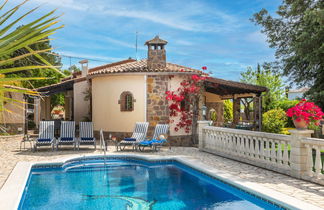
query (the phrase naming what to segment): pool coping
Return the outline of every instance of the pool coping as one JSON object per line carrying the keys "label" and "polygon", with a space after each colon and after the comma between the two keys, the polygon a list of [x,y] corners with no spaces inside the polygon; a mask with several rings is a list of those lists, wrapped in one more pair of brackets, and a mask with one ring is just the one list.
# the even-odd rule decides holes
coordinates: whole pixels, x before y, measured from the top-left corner
{"label": "pool coping", "polygon": [[[147,161],[162,161],[166,160],[171,161],[173,160],[186,165],[192,168],[224,182],[248,192],[256,195],[288,209],[309,209],[316,210],[322,208],[298,199],[276,191],[262,186],[256,183],[250,182],[238,177],[233,176],[205,164],[196,159],[189,156],[185,156],[175,155],[171,156],[151,155],[127,154],[108,154],[105,156],[110,157],[135,158]],[[28,180],[31,168],[38,165],[48,164],[61,165],[74,159],[83,158],[94,158],[96,157],[101,158],[105,155],[97,154],[99,155],[88,154],[84,155],[74,155],[49,161],[19,162],[17,164],[4,184],[0,191],[0,210],[7,210],[18,209],[26,184]]]}

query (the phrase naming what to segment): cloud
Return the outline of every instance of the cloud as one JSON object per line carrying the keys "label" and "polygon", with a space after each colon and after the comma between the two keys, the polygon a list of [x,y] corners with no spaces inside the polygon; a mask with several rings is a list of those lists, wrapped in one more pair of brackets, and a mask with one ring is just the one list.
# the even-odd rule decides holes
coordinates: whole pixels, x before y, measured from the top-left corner
{"label": "cloud", "polygon": [[239,25],[235,17],[220,10],[214,7],[210,8],[209,6],[199,2],[185,2],[187,3],[180,2],[164,1],[158,2],[159,6],[158,8],[154,3],[146,5],[142,2],[128,1],[109,1],[111,2],[97,0],[97,1],[56,0],[54,1],[42,0],[35,0],[32,2],[37,4],[53,5],[60,8],[64,8],[94,15],[102,18],[103,16],[107,17],[112,16],[120,18],[137,19],[145,21],[149,21],[153,23],[157,23],[168,27],[180,30],[198,32],[217,32],[233,30],[235,28]]}
{"label": "cloud", "polygon": [[[153,0],[143,0],[139,1],[129,0],[31,0],[24,6],[25,10],[41,5],[38,15],[58,7],[58,14],[65,13],[60,19],[65,25],[64,29],[58,31],[52,44],[60,52],[71,56],[101,60],[100,62],[91,61],[90,65],[112,62],[124,59],[135,54],[135,32],[139,31],[137,57],[144,59],[147,55],[147,48],[143,45],[145,41],[151,39],[157,34],[169,42],[167,46],[167,60],[171,62],[198,68],[205,65],[219,77],[228,78],[236,78],[239,72],[245,70],[246,66],[273,60],[274,51],[267,46],[266,37],[258,31],[256,27],[248,20],[255,11],[265,6],[270,11],[275,11],[279,3],[264,3],[264,1],[226,1],[194,0]],[[22,0],[10,0],[8,4],[20,4]],[[64,58],[66,64],[69,64],[70,59]],[[36,15],[32,14],[29,20],[33,19]],[[77,64],[78,59],[71,60]]]}

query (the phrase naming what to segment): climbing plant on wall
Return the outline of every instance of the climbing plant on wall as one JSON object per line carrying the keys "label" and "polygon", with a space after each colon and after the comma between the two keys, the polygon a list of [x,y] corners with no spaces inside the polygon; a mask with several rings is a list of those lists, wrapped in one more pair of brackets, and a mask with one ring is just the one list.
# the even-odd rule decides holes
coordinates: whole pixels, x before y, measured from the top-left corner
{"label": "climbing plant on wall", "polygon": [[[192,75],[185,79],[181,82],[179,88],[175,91],[166,91],[166,100],[170,101],[169,108],[170,117],[173,118],[178,116],[179,120],[176,123],[175,127],[175,131],[179,131],[180,129],[184,129],[186,133],[192,132],[192,143],[196,143],[197,124],[199,113],[199,103],[203,88],[203,82],[208,78],[204,75]],[[207,68],[203,66],[202,70],[207,70]]]}

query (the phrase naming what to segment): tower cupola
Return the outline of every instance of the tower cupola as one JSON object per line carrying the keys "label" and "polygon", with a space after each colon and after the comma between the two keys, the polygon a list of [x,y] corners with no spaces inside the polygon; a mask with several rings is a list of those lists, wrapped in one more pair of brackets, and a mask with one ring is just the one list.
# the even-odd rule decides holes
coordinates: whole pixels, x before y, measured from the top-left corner
{"label": "tower cupola", "polygon": [[167,43],[167,41],[160,39],[159,36],[155,36],[152,40],[146,41],[145,44],[146,45],[148,46],[148,51],[147,64],[148,68],[153,70],[156,69],[161,69],[166,67],[166,53],[165,46]]}

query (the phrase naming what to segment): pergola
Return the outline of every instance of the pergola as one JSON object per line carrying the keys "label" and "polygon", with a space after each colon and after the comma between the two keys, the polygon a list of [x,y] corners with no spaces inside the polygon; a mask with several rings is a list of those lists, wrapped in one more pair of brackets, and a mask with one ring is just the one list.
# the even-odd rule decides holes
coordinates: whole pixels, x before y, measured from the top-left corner
{"label": "pergola", "polygon": [[41,96],[34,100],[34,102],[36,106],[34,107],[42,107],[37,111],[39,112],[38,117],[38,119],[35,119],[36,124],[41,120],[50,120],[51,118],[51,110],[50,97],[55,94],[60,93],[65,93],[65,106],[64,104],[66,120],[67,119],[73,119],[74,108],[73,97],[74,83],[80,81],[80,79],[85,80],[85,78],[68,78],[56,84],[54,84],[38,88],[37,90],[40,94]]}
{"label": "pergola", "polygon": [[205,91],[211,93],[216,94],[220,96],[222,100],[231,99],[233,100],[233,123],[232,127],[235,127],[240,121],[240,108],[241,100],[245,98],[253,98],[253,116],[254,126],[255,130],[261,130],[262,120],[262,99],[261,94],[269,90],[265,87],[254,85],[238,82],[226,80],[215,78],[208,78],[205,82]]}

